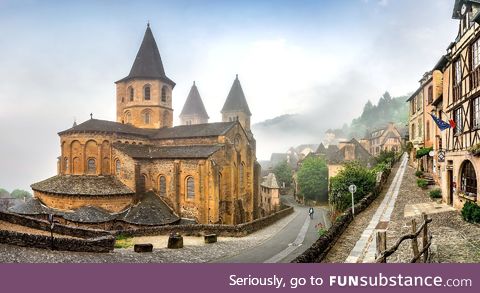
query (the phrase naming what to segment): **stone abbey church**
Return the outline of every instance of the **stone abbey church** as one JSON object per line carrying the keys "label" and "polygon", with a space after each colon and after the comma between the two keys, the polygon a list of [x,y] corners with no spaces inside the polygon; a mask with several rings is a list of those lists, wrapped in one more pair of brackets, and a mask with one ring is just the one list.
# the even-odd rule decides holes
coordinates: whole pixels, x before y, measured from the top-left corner
{"label": "stone abbey church", "polygon": [[234,81],[221,112],[223,122],[208,123],[209,117],[194,82],[180,116],[182,126],[173,126],[172,92],[176,84],[166,75],[158,48],[149,25],[129,74],[116,82],[116,122],[95,119],[91,119],[59,133],[61,146],[57,175],[32,185],[34,200],[12,211],[24,214],[58,213],[66,220],[91,223],[110,220],[121,221],[135,225],[161,225],[176,222],[181,218],[194,220],[199,223],[237,224],[253,220],[257,214],[260,168],[256,160],[256,143],[250,128],[250,111],[238,77]]}

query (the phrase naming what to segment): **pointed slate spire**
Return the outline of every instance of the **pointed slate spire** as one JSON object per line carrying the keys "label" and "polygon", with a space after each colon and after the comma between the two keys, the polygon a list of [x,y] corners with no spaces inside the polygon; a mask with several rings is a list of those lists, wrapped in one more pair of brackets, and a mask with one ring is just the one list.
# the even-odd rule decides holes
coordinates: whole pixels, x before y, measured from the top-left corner
{"label": "pointed slate spire", "polygon": [[181,112],[180,116],[191,115],[197,115],[201,118],[205,119],[209,119],[209,117],[205,108],[197,87],[194,81],[190,91],[183,108]]}
{"label": "pointed slate spire", "polygon": [[166,76],[165,72],[159,51],[149,23],[148,22],[146,31],[142,42],[132,67],[128,76],[119,81],[123,81],[134,78],[147,78],[161,79],[169,83],[174,86],[176,84]]}
{"label": "pointed slate spire", "polygon": [[231,112],[244,112],[248,116],[252,116],[250,111],[243,91],[237,74],[226,100],[226,101],[220,113]]}

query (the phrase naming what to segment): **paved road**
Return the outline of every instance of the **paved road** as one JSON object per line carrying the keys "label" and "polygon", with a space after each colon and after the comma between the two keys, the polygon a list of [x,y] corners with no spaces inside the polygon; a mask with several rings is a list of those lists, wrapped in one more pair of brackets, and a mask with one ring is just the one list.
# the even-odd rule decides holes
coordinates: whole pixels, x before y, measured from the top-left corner
{"label": "paved road", "polygon": [[289,262],[306,250],[318,239],[318,233],[315,227],[318,223],[325,224],[328,219],[326,209],[319,207],[315,207],[314,216],[312,220],[308,215],[308,207],[300,206],[294,202],[292,197],[283,199],[290,205],[294,205],[294,212],[295,216],[284,228],[261,244],[255,247],[244,250],[234,256],[215,260],[214,262],[235,263],[266,263]]}

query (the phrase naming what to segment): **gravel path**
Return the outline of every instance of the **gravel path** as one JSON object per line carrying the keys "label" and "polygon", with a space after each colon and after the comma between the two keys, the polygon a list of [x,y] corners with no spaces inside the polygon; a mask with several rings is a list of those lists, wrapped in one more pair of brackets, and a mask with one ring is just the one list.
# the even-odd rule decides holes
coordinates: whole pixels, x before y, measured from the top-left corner
{"label": "gravel path", "polygon": [[89,253],[52,251],[40,249],[20,247],[16,246],[0,244],[0,263],[14,263],[18,262],[27,263],[138,263],[198,263],[211,262],[217,259],[235,255],[241,251],[261,244],[280,231],[292,220],[296,217],[298,212],[296,210],[294,213],[268,227],[242,238],[224,237],[219,237],[217,243],[211,244],[204,244],[202,237],[184,237],[184,249],[166,249],[166,236],[150,237],[140,237],[134,238],[134,243],[153,243],[155,248],[153,252],[140,254],[133,252],[133,248],[123,249],[116,249],[110,253]]}

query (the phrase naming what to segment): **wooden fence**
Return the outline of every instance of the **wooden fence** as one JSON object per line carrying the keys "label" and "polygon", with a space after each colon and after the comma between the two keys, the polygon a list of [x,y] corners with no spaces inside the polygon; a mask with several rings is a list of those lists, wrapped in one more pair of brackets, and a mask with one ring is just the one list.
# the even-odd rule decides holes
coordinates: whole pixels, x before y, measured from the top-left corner
{"label": "wooden fence", "polygon": [[[389,256],[396,252],[403,241],[410,239],[413,253],[413,258],[409,261],[412,263],[418,263],[420,259],[423,255],[423,262],[426,263],[429,261],[429,249],[431,245],[432,241],[432,236],[428,230],[428,224],[433,220],[428,218],[424,212],[422,215],[423,221],[422,225],[417,229],[417,224],[415,219],[412,219],[411,224],[412,233],[403,235],[398,239],[394,246],[387,250],[387,243],[386,231],[381,231],[377,232],[376,237],[377,252],[376,257],[376,263],[386,263]],[[422,248],[419,252],[419,248],[417,238],[422,232]]]}

